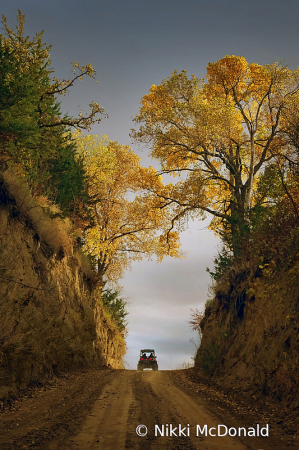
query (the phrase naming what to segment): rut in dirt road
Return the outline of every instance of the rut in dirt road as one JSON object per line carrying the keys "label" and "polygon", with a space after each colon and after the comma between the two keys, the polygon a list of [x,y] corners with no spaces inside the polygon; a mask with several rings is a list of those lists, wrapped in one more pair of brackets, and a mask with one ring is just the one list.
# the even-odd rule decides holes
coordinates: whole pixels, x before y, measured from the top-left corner
{"label": "rut in dirt road", "polygon": [[[148,371],[141,372],[121,371],[112,382],[104,388],[91,413],[87,418],[80,432],[59,448],[73,450],[78,449],[82,450],[101,449],[109,450],[136,449],[184,449],[192,450],[196,449],[223,450],[244,450],[249,447],[243,445],[239,439],[230,437],[196,436],[196,424],[205,425],[209,428],[217,425],[219,420],[198,403],[192,397],[175,386],[167,371],[154,372]],[[166,430],[171,424],[174,428],[181,425],[186,436],[166,436]],[[144,437],[136,435],[136,427],[141,424],[145,425],[149,431]],[[155,437],[155,424],[162,432],[164,424],[164,437],[158,430]],[[141,432],[146,431],[142,427]]]}
{"label": "rut in dirt road", "polygon": [[[235,428],[242,427],[256,427],[257,417],[251,414],[238,413],[238,404],[231,401],[223,402],[215,390],[203,383],[194,383],[189,377],[187,371],[147,371],[139,372],[130,370],[93,369],[69,374],[52,380],[46,385],[25,393],[0,415],[0,450],[7,450],[158,450],[162,449],[179,450],[282,450],[288,442],[293,450],[299,448],[290,435],[283,434],[272,419],[270,424],[269,437],[251,437],[211,436],[219,425]],[[139,437],[135,431],[139,424],[147,427],[147,434]],[[265,419],[261,419],[260,426],[265,427]],[[145,427],[140,428],[141,433],[145,433]],[[203,431],[198,433],[197,424]],[[207,433],[203,430],[206,425]]]}

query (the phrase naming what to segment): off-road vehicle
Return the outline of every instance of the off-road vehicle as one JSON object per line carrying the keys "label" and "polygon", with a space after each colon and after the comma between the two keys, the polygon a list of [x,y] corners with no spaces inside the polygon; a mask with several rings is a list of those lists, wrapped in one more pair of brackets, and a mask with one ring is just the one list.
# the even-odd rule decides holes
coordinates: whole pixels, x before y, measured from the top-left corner
{"label": "off-road vehicle", "polygon": [[159,370],[158,369],[157,357],[155,355],[155,350],[151,349],[144,349],[140,350],[140,358],[137,365],[137,369],[138,371],[142,371],[144,369],[151,369],[155,371]]}

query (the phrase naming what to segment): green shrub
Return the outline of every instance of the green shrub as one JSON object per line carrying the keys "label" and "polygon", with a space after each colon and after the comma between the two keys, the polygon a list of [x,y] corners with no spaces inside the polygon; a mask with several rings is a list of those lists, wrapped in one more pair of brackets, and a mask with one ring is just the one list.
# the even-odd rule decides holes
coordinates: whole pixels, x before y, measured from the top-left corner
{"label": "green shrub", "polygon": [[104,307],[109,313],[111,317],[116,324],[120,332],[124,333],[127,325],[126,318],[128,314],[127,307],[128,301],[120,296],[120,290],[105,289],[102,293],[102,302]]}
{"label": "green shrub", "polygon": [[228,269],[232,266],[233,262],[233,255],[231,251],[229,250],[223,245],[222,249],[219,251],[217,256],[214,260],[214,271],[212,271],[208,268],[206,268],[206,271],[211,275],[212,279],[216,281],[221,278],[224,273],[228,271]]}

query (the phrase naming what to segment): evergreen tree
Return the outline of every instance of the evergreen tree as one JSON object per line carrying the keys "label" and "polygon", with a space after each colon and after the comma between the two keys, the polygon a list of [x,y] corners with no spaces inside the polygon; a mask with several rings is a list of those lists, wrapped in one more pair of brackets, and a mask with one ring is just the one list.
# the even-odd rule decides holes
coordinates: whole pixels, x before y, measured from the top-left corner
{"label": "evergreen tree", "polygon": [[118,327],[120,332],[124,332],[126,327],[127,323],[125,319],[128,314],[126,307],[128,302],[120,296],[120,291],[109,289],[105,289],[102,294],[102,300],[104,308],[107,310]]}
{"label": "evergreen tree", "polygon": [[86,216],[89,200],[82,161],[76,155],[76,145],[71,136],[71,127],[89,129],[92,124],[101,120],[98,115],[104,112],[95,101],[91,103],[91,112],[85,116],[81,113],[76,119],[67,115],[62,116],[59,103],[56,96],[65,94],[75,81],[86,75],[93,77],[94,71],[91,65],[83,66],[73,63],[74,75],[72,79],[60,80],[55,78],[51,79],[53,71],[49,57],[51,46],[42,43],[43,32],[37,33],[33,39],[24,36],[25,17],[19,10],[17,29],[16,33],[8,27],[6,18],[2,15],[5,34],[0,36],[0,165],[4,171],[8,167],[25,177],[34,195],[45,195],[57,203],[65,214],[77,214]]}

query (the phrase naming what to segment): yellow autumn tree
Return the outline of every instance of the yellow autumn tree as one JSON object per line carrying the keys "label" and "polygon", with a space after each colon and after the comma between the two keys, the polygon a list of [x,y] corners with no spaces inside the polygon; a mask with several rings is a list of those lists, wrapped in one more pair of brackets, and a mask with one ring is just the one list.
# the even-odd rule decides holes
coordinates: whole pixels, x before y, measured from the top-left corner
{"label": "yellow autumn tree", "polygon": [[169,187],[165,202],[172,200],[181,207],[180,218],[187,217],[191,213],[211,213],[214,217],[211,226],[217,232],[225,234],[235,255],[239,254],[244,237],[250,228],[252,212],[258,200],[261,204],[267,197],[255,195],[259,179],[267,165],[271,163],[274,157],[287,151],[289,143],[285,133],[287,121],[286,112],[293,101],[298,102],[299,72],[277,64],[267,65],[249,64],[243,57],[227,56],[214,63],[210,63],[207,68],[207,81],[192,76],[189,80],[184,70],[180,73],[175,72],[158,86],[152,85],[149,94],[142,97],[140,110],[134,121],[141,126],[136,130],[132,130],[131,135],[136,142],[149,144],[152,148],[151,155],[161,162],[161,174],[184,175],[182,181]]}
{"label": "yellow autumn tree", "polygon": [[173,213],[170,206],[165,208],[165,201],[152,193],[145,187],[152,186],[157,191],[161,191],[164,186],[160,177],[152,167],[144,169],[140,164],[140,159],[130,147],[121,145],[116,142],[112,142],[105,136],[101,138],[96,135],[85,135],[77,132],[74,136],[78,149],[78,153],[83,159],[88,181],[90,198],[94,199],[93,214],[95,222],[93,226],[85,230],[83,239],[85,252],[92,256],[95,261],[100,284],[106,281],[115,282],[122,277],[124,270],[129,269],[132,261],[155,256],[159,262],[166,256],[178,257],[183,256],[179,250],[180,244],[178,231],[171,231],[171,221]]}

